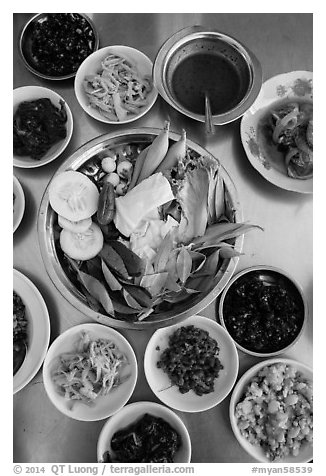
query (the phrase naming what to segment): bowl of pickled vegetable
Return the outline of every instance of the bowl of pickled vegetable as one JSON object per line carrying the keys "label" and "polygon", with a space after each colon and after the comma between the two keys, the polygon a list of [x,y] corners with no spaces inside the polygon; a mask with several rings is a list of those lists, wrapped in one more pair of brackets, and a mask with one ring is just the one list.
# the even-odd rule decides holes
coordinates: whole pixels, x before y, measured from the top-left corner
{"label": "bowl of pickled vegetable", "polygon": [[275,267],[259,266],[245,269],[232,278],[223,291],[219,304],[219,317],[222,324],[234,341],[239,350],[258,357],[274,356],[285,352],[298,341],[303,331],[308,315],[307,303],[299,284],[286,272]]}
{"label": "bowl of pickled vegetable", "polygon": [[152,62],[144,53],[134,48],[122,45],[104,47],[93,53],[83,61],[77,72],[74,85],[76,97],[80,105],[87,114],[99,121],[110,124],[123,124],[132,122],[141,117],[149,111],[155,103],[158,94],[153,85],[152,76]]}
{"label": "bowl of pickled vegetable", "polygon": [[43,166],[54,160],[62,154],[68,145],[72,136],[73,130],[73,117],[70,109],[64,98],[52,90],[44,87],[36,86],[24,86],[13,90],[13,165],[22,168],[31,168]]}
{"label": "bowl of pickled vegetable", "polygon": [[21,56],[26,67],[34,74],[44,79],[53,80],[62,80],[74,77],[78,68],[86,57],[98,49],[99,43],[99,38],[95,27],[92,21],[87,15],[79,13],[39,13],[31,18],[26,24],[21,33],[19,46]]}
{"label": "bowl of pickled vegetable", "polygon": [[99,436],[97,447],[97,458],[100,463],[112,462],[117,463],[189,463],[191,458],[191,443],[188,431],[182,420],[175,412],[163,405],[152,402],[139,401],[127,405],[109,419],[104,425]]}

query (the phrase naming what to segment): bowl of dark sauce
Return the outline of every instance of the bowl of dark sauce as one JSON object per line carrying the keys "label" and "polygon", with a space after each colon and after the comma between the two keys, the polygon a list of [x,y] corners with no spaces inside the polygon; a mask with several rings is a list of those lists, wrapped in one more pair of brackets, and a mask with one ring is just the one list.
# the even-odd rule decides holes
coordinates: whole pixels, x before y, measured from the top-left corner
{"label": "bowl of dark sauce", "polygon": [[153,69],[154,84],[161,96],[173,107],[185,115],[201,122],[205,122],[205,91],[209,96],[214,125],[222,125],[233,121],[242,116],[253,103],[261,89],[262,81],[262,70],[259,62],[253,53],[242,44],[231,36],[199,26],[192,26],[183,29],[171,36],[161,47],[155,59]]}
{"label": "bowl of dark sauce", "polygon": [[286,272],[275,267],[257,266],[243,270],[232,278],[222,292],[219,304],[219,320],[234,341],[238,349],[248,354],[260,357],[271,357],[288,351],[299,339],[303,331],[308,315],[307,302],[298,283]]}
{"label": "bowl of dark sauce", "polygon": [[19,41],[19,49],[22,60],[29,71],[41,78],[49,80],[63,80],[71,78],[75,76],[78,68],[85,58],[98,49],[99,45],[99,36],[94,24],[87,14],[79,13],[39,13],[29,19],[22,30]]}

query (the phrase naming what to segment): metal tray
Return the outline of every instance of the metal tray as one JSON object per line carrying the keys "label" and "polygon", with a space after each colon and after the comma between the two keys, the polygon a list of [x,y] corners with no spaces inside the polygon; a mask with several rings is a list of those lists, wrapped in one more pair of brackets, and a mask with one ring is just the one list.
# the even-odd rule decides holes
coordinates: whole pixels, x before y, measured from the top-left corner
{"label": "metal tray", "polygon": [[[221,292],[231,278],[236,268],[239,258],[226,259],[222,261],[220,268],[210,288],[198,295],[193,295],[187,300],[173,306],[171,310],[151,315],[139,322],[133,322],[116,319],[92,310],[88,305],[86,299],[71,281],[65,272],[56,251],[54,235],[54,225],[56,221],[56,214],[52,209],[49,203],[49,187],[50,181],[45,191],[40,205],[37,224],[39,243],[44,264],[48,274],[54,284],[61,294],[77,309],[85,315],[102,324],[117,328],[135,329],[158,328],[171,325],[181,321],[199,312],[213,301]],[[85,170],[88,162],[93,162],[94,158],[99,157],[107,150],[118,147],[127,155],[131,147],[143,146],[152,142],[162,129],[152,128],[140,128],[124,130],[100,136],[86,143],[73,153],[58,169],[54,176],[66,170]],[[225,190],[225,198],[228,208],[232,210],[234,222],[242,222],[242,213],[235,185],[225,169],[220,164],[220,172],[224,182]],[[207,150],[190,140],[186,140],[188,148],[196,154],[212,156]],[[243,235],[235,239],[235,249],[241,253],[243,244]],[[179,140],[180,134],[169,132],[170,142]]]}

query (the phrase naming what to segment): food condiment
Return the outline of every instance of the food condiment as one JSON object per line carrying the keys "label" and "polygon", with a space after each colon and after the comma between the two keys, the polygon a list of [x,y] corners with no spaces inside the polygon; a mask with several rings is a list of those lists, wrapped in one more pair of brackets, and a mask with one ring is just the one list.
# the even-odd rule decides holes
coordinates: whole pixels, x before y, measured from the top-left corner
{"label": "food condiment", "polygon": [[94,32],[88,21],[81,15],[77,13],[49,13],[45,18],[34,24],[31,36],[31,48],[32,58],[35,64],[34,66],[39,72],[48,76],[58,77],[71,74],[75,72],[86,57],[94,51],[95,43],[95,37]]}
{"label": "food condiment", "polygon": [[162,418],[151,415],[146,413],[134,423],[114,433],[111,442],[111,447],[113,455],[108,451],[103,455],[103,462],[132,463],[173,463],[175,454],[181,446],[181,437],[171,425]]}
{"label": "food condiment", "polygon": [[15,155],[22,156],[28,156],[37,160],[41,159],[49,150],[52,146],[66,137],[67,133],[66,123],[67,121],[67,115],[64,102],[60,100],[60,108],[58,108],[51,102],[49,98],[41,98],[30,101],[24,101],[18,105],[13,118],[13,150]]}
{"label": "food condiment", "polygon": [[189,56],[182,60],[177,66],[172,77],[171,83],[173,94],[183,107],[194,113],[203,115],[205,112],[205,91],[207,91],[210,99],[212,115],[222,114],[236,106],[243,98],[248,87],[249,81],[249,75],[240,76],[239,72],[235,64],[228,58],[222,54],[217,53],[197,53]]}
{"label": "food condiment", "polygon": [[179,327],[169,338],[169,345],[162,353],[157,363],[157,367],[162,369],[170,378],[172,385],[176,385],[181,393],[186,393],[192,390],[199,396],[213,392],[215,380],[219,375],[220,370],[224,368],[218,356],[220,350],[217,341],[209,336],[208,332],[192,325]]}
{"label": "food condiment", "polygon": [[25,306],[20,296],[13,290],[13,362],[14,374],[18,371],[22,363],[25,353],[28,342],[28,321],[26,315]]}
{"label": "food condiment", "polygon": [[223,307],[223,317],[226,328],[236,342],[247,350],[262,353],[271,353],[287,347],[296,337],[302,328],[304,315],[304,309],[302,299],[298,291],[290,281],[275,273],[271,273],[271,279],[261,277],[259,271],[252,271],[240,277],[232,284],[225,297]]}

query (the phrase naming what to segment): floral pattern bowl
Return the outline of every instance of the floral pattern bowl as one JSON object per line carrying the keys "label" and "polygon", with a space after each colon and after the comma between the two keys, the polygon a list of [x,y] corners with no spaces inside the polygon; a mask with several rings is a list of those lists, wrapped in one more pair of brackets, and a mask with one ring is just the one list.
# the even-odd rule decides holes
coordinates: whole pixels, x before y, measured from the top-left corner
{"label": "floral pattern bowl", "polygon": [[260,126],[264,117],[275,105],[281,105],[290,101],[306,101],[312,103],[313,99],[313,73],[308,71],[295,71],[275,76],[264,82],[260,93],[254,104],[245,114],[242,119],[240,131],[242,143],[247,156],[253,167],[267,180],[273,184],[283,189],[295,192],[304,193],[313,193],[313,179],[311,178],[304,180],[296,179],[288,176],[286,168],[283,162],[281,163],[272,156],[264,146],[262,138],[262,129]]}

